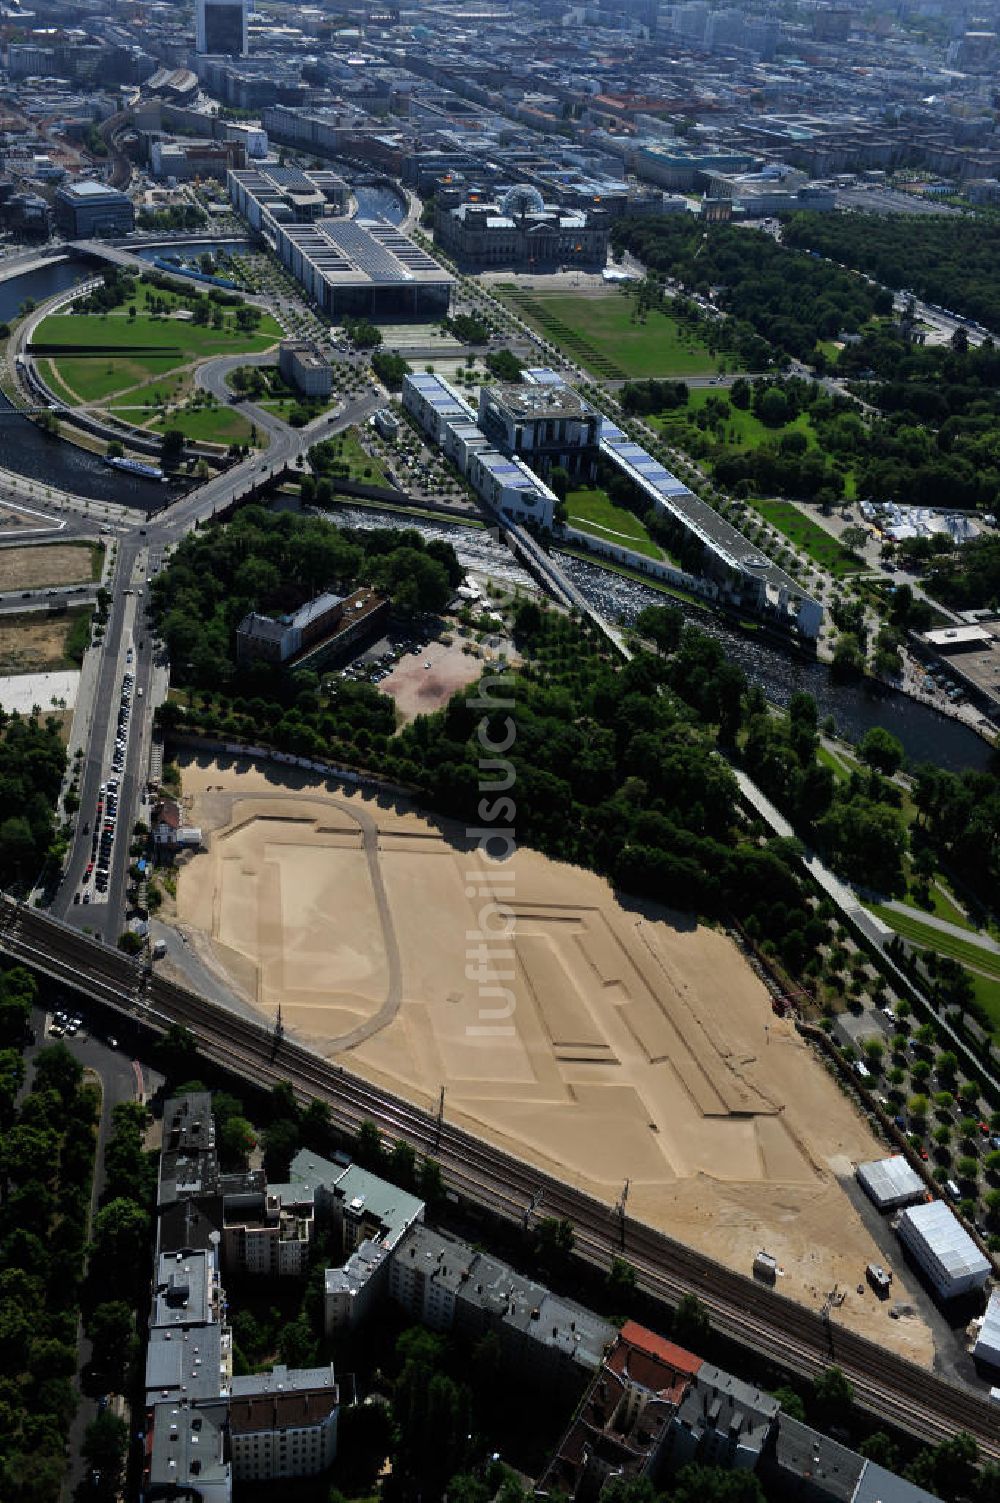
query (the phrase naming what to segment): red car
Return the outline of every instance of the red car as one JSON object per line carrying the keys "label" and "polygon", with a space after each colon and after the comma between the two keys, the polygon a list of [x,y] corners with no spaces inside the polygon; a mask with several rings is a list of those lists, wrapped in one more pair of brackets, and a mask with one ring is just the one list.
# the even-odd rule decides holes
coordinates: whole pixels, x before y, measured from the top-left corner
{"label": "red car", "polygon": [[85,879],[89,879],[92,875],[94,863],[90,861],[86,868],[85,875]]}
{"label": "red car", "polygon": [[989,1136],[991,1130],[987,1122],[981,1120],[978,1125],[980,1131],[983,1136]]}
{"label": "red car", "polygon": [[924,1146],[920,1146],[919,1152],[921,1159],[926,1162],[929,1156],[927,1148]]}

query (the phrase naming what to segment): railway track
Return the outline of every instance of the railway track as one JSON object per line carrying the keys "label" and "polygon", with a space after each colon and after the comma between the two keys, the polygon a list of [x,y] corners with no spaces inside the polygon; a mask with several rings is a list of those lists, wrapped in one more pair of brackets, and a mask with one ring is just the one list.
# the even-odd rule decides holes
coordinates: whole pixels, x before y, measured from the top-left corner
{"label": "railway track", "polygon": [[287,1079],[304,1102],[317,1097],[327,1103],[335,1126],[351,1134],[364,1119],[375,1121],[386,1139],[406,1139],[419,1153],[437,1158],[447,1187],[470,1202],[525,1227],[544,1216],[566,1217],[573,1223],[577,1254],[604,1270],[616,1254],[628,1257],[642,1289],[675,1305],[685,1293],[694,1293],[706,1306],[717,1329],[784,1368],[808,1379],[835,1361],[853,1383],[858,1404],[923,1441],[939,1441],[963,1429],[975,1437],[985,1457],[1000,1460],[1000,1417],[987,1400],[934,1374],[737,1273],[631,1217],[623,1217],[605,1203],[356,1076],[256,1022],[231,1013],[44,914],[0,899],[0,947],[12,960],[21,961],[160,1031],[177,1022],[190,1028],[204,1057],[264,1088]]}

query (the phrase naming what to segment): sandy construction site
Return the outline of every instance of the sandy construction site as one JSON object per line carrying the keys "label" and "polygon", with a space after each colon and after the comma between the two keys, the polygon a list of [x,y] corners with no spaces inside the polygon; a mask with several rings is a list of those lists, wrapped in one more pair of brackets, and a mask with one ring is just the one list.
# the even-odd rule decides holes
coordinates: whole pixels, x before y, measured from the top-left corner
{"label": "sandy construction site", "polygon": [[[774,1017],[765,989],[730,939],[664,910],[620,903],[602,878],[520,849],[509,864],[490,863],[470,847],[463,832],[359,793],[332,792],[320,781],[243,763],[221,766],[201,761],[182,767],[186,818],[202,827],[207,848],[182,868],[178,886],[177,917],[202,957],[270,1020],[280,1004],[285,1027],[317,1051],[431,1110],[445,1085],[447,1118],[613,1203],[629,1178],[629,1212],[747,1274],[761,1247],[778,1258],[781,1290],[818,1309],[836,1286],[847,1298],[834,1317],[923,1362],[932,1360],[931,1335],[917,1315],[894,1320],[871,1293],[857,1294],[868,1261],[887,1262],[841,1184],[856,1162],[883,1150],[791,1023]],[[511,980],[480,980],[482,924],[508,922],[490,903],[493,896],[513,913],[513,934],[486,940],[486,972],[509,969]],[[905,1299],[913,1278],[898,1259],[896,1299]]]}

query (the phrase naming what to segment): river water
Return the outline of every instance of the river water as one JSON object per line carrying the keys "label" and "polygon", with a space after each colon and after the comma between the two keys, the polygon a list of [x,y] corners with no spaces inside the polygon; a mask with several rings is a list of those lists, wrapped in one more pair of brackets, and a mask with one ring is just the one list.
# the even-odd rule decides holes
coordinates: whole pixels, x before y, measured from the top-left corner
{"label": "river water", "polygon": [[[856,742],[873,726],[883,726],[899,739],[911,763],[926,761],[955,772],[967,768],[986,770],[996,757],[990,746],[966,726],[890,689],[864,682],[835,683],[826,665],[805,659],[759,632],[743,632],[715,613],[672,599],[690,623],[722,644],[728,659],[743,669],[749,680],[760,684],[770,702],[786,706],[793,692],[806,691],[815,698],[821,719],[832,715],[839,735]],[[564,555],[559,559],[566,573],[601,614],[617,624],[630,625],[645,606],[665,604],[663,593],[591,564]],[[485,532],[442,521],[405,520],[426,538],[438,537],[451,542],[461,563],[469,570],[485,573],[505,583],[534,587],[534,582],[504,546]],[[367,529],[399,523],[378,514],[341,506],[330,517],[343,525]]]}
{"label": "river water", "polygon": [[[43,433],[33,421],[17,413],[5,395],[0,391],[0,467],[55,490],[61,490],[96,501],[110,501],[148,511],[160,506],[169,496],[182,493],[184,485],[173,486],[120,472],[104,464],[98,455]],[[70,259],[0,282],[0,323],[13,319],[27,298],[38,304],[93,274],[93,269],[81,262]]]}
{"label": "river water", "polygon": [[[873,725],[883,725],[898,737],[911,761],[929,761],[949,770],[987,767],[995,756],[990,747],[968,728],[902,695],[864,683],[835,684],[826,666],[801,659],[758,633],[740,631],[712,613],[681,604],[685,617],[723,644],[727,655],[777,704],[786,704],[791,694],[800,689],[813,694],[822,716],[832,715],[839,733],[855,741]],[[45,435],[30,420],[17,414],[0,392],[0,465],[44,485],[100,501],[115,501],[149,511],[162,504],[174,488],[114,471],[88,452]],[[641,584],[580,561],[564,557],[563,566],[591,602],[611,620],[628,625],[646,604],[662,604],[665,597]],[[436,536],[451,541],[465,567],[509,583],[531,585],[531,579],[505,548],[484,532],[454,524],[408,519],[407,523],[429,538]],[[26,298],[39,303],[89,274],[83,263],[67,260],[0,283],[0,322],[13,318]],[[379,214],[397,224],[406,212],[398,196],[384,188],[358,188],[359,212],[369,216]],[[345,506],[334,514],[345,525],[369,528],[388,524],[385,517]]]}
{"label": "river water", "polygon": [[359,218],[384,219],[395,225],[401,224],[406,216],[407,206],[401,196],[388,187],[373,187],[356,187],[352,190],[357,201]]}

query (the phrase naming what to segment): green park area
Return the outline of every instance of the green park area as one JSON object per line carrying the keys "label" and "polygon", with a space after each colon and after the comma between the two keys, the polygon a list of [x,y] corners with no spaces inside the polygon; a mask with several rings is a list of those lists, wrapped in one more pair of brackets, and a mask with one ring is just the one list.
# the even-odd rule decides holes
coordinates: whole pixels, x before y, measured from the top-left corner
{"label": "green park area", "polygon": [[629,548],[636,552],[658,560],[664,557],[663,552],[652,539],[642,521],[631,512],[614,504],[602,489],[586,488],[567,492],[566,501],[567,520],[569,524],[597,538]]}
{"label": "green park area", "polygon": [[162,433],[170,429],[178,429],[191,441],[228,445],[232,444],[251,445],[260,448],[267,446],[268,436],[258,430],[255,435],[252,423],[238,411],[226,406],[205,404],[192,406],[175,408],[149,425],[152,432]]}
{"label": "green park area", "polygon": [[681,377],[715,374],[718,362],[703,342],[669,316],[653,308],[637,319],[634,301],[618,290],[595,294],[534,292],[505,285],[498,290],[514,310],[553,343],[600,378],[623,380],[629,377]]}
{"label": "green park area", "polygon": [[751,499],[749,503],[761,516],[792,543],[794,547],[803,552],[837,580],[866,568],[862,559],[847,549],[806,514],[794,502],[778,499]]}
{"label": "green park area", "polygon": [[[280,339],[281,329],[272,316],[253,309],[214,305],[208,322],[197,322],[183,294],[173,294],[138,283],[128,303],[105,312],[56,314],[44,320],[35,332],[32,349],[53,373],[56,392],[71,404],[100,401],[133,388],[141,388],[174,371],[217,355],[260,352]],[[254,328],[240,328],[240,317],[255,322]]]}

